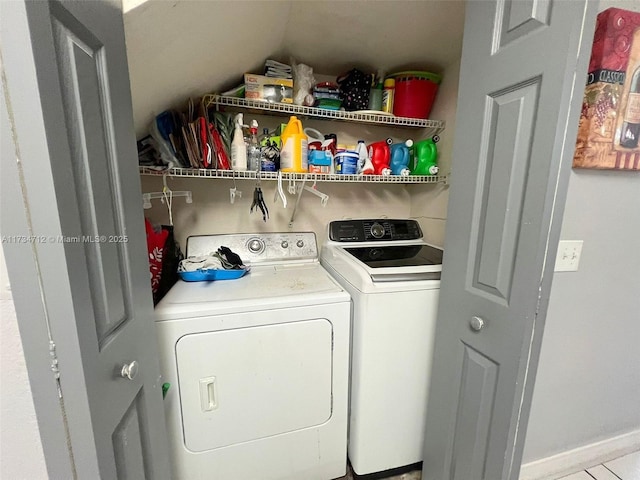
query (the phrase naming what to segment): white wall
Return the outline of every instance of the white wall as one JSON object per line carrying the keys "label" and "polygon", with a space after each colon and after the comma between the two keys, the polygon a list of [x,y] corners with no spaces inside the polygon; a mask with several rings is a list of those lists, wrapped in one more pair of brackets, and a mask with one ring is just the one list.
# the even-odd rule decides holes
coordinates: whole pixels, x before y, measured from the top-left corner
{"label": "white wall", "polygon": [[292,56],[298,61],[311,65],[316,73],[336,75],[356,66],[372,71],[426,70],[440,72],[447,65],[460,58],[464,17],[464,2],[449,0],[418,2],[407,0],[384,0],[370,2],[346,1],[313,0],[303,1],[283,0],[267,2],[258,0],[236,1],[151,1],[126,0],[124,20],[136,133],[139,137],[143,135],[153,117],[168,108],[183,104],[188,97],[223,91],[240,83],[245,72],[262,72],[265,60],[270,57],[286,61]]}
{"label": "white wall", "polygon": [[[524,454],[524,463],[530,462],[605,440],[630,432],[640,431],[640,250],[637,245],[640,234],[640,176],[637,172],[575,170],[571,174],[561,236],[565,240],[585,240],[578,272],[557,272],[554,277]],[[613,6],[640,11],[639,2],[601,2],[600,10]]]}
{"label": "white wall", "polygon": [[[444,235],[448,204],[449,190],[448,186],[441,184],[427,187],[415,185],[409,187],[411,202],[410,217],[418,220],[425,235],[425,239],[429,242],[440,246],[444,245]],[[459,59],[445,68],[443,74],[443,80],[438,92],[438,99],[434,106],[431,116],[446,121],[446,128],[440,135],[441,139],[437,145],[439,154],[438,162],[441,174],[451,174],[452,152],[454,140],[455,123],[460,67]]]}
{"label": "white wall", "polygon": [[640,430],[640,250],[637,245],[640,234],[640,176],[633,172],[574,171],[571,176],[561,239],[585,240],[578,272],[557,272],[554,277],[524,454],[525,463],[635,430]]}
{"label": "white wall", "polygon": [[3,254],[0,248],[0,363],[1,367],[0,374],[0,478],[15,480],[38,480],[47,478],[45,462],[31,391],[28,380],[23,350],[18,329],[15,311]]}

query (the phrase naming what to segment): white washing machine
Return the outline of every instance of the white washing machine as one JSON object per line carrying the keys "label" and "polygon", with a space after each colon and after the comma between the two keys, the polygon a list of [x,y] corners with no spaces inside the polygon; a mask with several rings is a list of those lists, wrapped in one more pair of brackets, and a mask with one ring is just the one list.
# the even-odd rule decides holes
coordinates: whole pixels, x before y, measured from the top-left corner
{"label": "white washing machine", "polygon": [[240,279],[209,282],[178,282],[156,307],[155,317],[161,352],[161,369],[164,381],[171,384],[165,399],[165,409],[172,450],[173,477],[177,480],[285,480],[327,480],[345,475],[346,452],[350,323],[350,295],[320,266],[314,233],[271,233],[188,237],[186,255],[200,256],[214,252],[221,246],[227,246],[251,266],[251,271]]}
{"label": "white washing machine", "polygon": [[410,465],[422,461],[428,392],[442,265],[442,250],[423,242],[421,229],[415,220],[338,220],[329,225],[329,242],[322,248],[321,263],[352,296],[353,308],[348,455],[354,471],[362,475]]}

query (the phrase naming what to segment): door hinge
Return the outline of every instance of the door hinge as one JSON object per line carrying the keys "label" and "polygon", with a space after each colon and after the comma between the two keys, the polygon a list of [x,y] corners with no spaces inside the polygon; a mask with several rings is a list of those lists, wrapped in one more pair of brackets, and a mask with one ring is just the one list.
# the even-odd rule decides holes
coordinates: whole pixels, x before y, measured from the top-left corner
{"label": "door hinge", "polygon": [[58,394],[59,398],[62,398],[62,392],[60,382],[60,373],[57,356],[56,347],[55,343],[51,339],[49,342],[49,352],[51,364],[50,363],[50,368],[54,375],[56,382]]}

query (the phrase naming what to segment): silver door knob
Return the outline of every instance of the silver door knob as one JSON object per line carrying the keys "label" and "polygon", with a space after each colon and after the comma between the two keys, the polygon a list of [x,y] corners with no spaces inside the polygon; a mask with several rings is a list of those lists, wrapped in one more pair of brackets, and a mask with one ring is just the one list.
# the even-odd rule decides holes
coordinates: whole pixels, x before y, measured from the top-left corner
{"label": "silver door knob", "polygon": [[473,331],[477,332],[481,331],[484,327],[485,326],[485,322],[482,318],[475,316],[474,315],[470,321],[470,326]]}
{"label": "silver door knob", "polygon": [[131,363],[123,365],[121,371],[121,376],[124,378],[128,378],[129,380],[133,380],[137,375],[139,369],[137,361],[136,361],[131,362]]}

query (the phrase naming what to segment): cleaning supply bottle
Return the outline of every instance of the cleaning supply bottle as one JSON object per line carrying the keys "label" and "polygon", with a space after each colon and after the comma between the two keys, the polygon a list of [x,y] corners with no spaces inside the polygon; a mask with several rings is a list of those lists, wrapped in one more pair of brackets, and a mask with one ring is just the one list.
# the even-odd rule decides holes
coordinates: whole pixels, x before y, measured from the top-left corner
{"label": "cleaning supply bottle", "polygon": [[413,140],[409,139],[402,143],[398,143],[390,145],[391,153],[391,157],[390,166],[392,175],[408,176],[410,172],[409,166],[410,162],[410,150],[413,145]]}
{"label": "cleaning supply bottle", "polygon": [[357,150],[359,157],[358,174],[369,175],[374,174],[374,168],[368,153],[364,140],[358,140]]}
{"label": "cleaning supply bottle", "polygon": [[252,171],[259,171],[261,168],[261,151],[259,143],[257,134],[258,130],[258,123],[255,119],[251,121],[250,134],[250,138],[249,145],[247,149],[247,155],[248,169]]}
{"label": "cleaning supply bottle", "polygon": [[247,146],[244,139],[243,128],[243,113],[238,113],[235,118],[235,127],[231,147],[231,169],[237,171],[247,171]]}
{"label": "cleaning supply bottle", "polygon": [[415,164],[415,168],[411,171],[411,175],[436,175],[439,170],[437,163],[438,152],[435,140],[432,137],[415,143],[414,148]]}
{"label": "cleaning supply bottle", "polygon": [[280,154],[280,164],[282,172],[303,173],[308,172],[308,137],[304,134],[301,121],[295,116],[291,116],[290,120],[281,135],[282,147]]}
{"label": "cleaning supply bottle", "polygon": [[389,78],[384,80],[384,89],[382,95],[382,111],[389,113],[393,113],[394,94],[395,88],[395,79]]}
{"label": "cleaning supply bottle", "polygon": [[374,167],[374,175],[382,175],[386,176],[391,174],[391,169],[389,168],[390,162],[390,146],[392,143],[392,138],[387,138],[386,140],[375,142],[368,146],[368,150],[369,156]]}
{"label": "cleaning supply bottle", "polygon": [[372,75],[372,82],[370,90],[368,109],[371,110],[382,110],[382,100],[383,88],[382,77],[379,72],[378,76]]}

